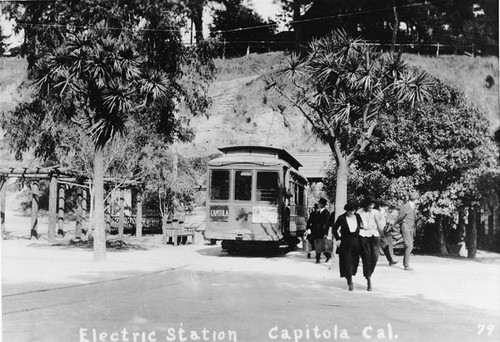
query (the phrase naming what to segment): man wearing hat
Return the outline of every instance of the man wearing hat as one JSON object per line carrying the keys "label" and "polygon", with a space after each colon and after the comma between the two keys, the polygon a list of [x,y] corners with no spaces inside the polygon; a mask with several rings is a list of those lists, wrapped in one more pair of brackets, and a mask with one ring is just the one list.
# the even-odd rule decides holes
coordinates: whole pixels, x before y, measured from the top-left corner
{"label": "man wearing hat", "polygon": [[419,198],[419,194],[415,191],[412,191],[409,195],[409,199],[407,203],[402,206],[400,210],[397,218],[394,225],[401,224],[401,231],[403,238],[405,249],[403,262],[404,264],[404,269],[408,271],[414,270],[410,266],[409,262],[411,253],[413,249],[413,238],[415,230],[415,226],[417,210],[416,206]]}
{"label": "man wearing hat", "polygon": [[320,262],[321,255],[322,251],[326,257],[326,263],[331,259],[331,254],[325,251],[325,240],[327,236],[329,227],[328,225],[329,219],[329,211],[325,208],[328,201],[324,198],[320,198],[318,202],[318,209],[316,213],[312,219],[311,226],[311,239],[314,239],[314,244],[316,252],[316,263]]}

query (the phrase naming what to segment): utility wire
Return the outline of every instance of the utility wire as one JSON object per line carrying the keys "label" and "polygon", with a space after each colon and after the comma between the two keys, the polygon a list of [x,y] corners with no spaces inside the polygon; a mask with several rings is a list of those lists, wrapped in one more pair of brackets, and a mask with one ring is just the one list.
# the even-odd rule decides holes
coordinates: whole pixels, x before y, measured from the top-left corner
{"label": "utility wire", "polygon": [[[291,25],[295,24],[314,21],[338,18],[355,15],[366,14],[389,10],[401,8],[414,7],[444,2],[447,0],[437,0],[435,1],[428,1],[420,3],[396,6],[362,11],[358,11],[339,14],[317,18],[303,19],[290,22]],[[57,24],[45,24],[21,22],[17,25],[24,26],[37,26],[51,28],[49,27],[60,28],[70,28],[91,29],[96,27],[90,26],[80,26],[68,24],[67,25]],[[231,29],[213,31],[217,33],[223,33],[243,31],[258,29],[268,27],[273,27],[277,25],[276,23],[267,24],[248,27],[242,27]],[[107,27],[107,29],[112,30],[148,31],[159,32],[177,32],[177,30],[161,29],[149,29],[145,28],[141,29],[135,28],[113,27]],[[0,2],[38,2],[35,0],[0,0]],[[53,2],[58,0],[38,0],[45,2]]]}

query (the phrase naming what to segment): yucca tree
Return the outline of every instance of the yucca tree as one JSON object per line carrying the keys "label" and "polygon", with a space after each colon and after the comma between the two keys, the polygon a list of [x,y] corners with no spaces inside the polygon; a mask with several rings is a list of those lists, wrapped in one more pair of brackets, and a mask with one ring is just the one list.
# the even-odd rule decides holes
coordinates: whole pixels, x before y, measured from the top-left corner
{"label": "yucca tree", "polygon": [[282,95],[298,108],[311,125],[313,132],[331,148],[336,161],[336,186],[335,207],[337,216],[343,212],[343,207],[347,200],[347,183],[349,166],[365,149],[368,144],[379,117],[384,112],[390,112],[397,115],[397,108],[401,106],[412,106],[415,102],[425,100],[429,95],[428,90],[432,83],[431,77],[424,72],[416,71],[405,64],[400,55],[379,52],[358,39],[353,39],[341,29],[327,36],[311,42],[304,56],[293,54],[288,58],[280,72],[283,82],[288,88],[283,88],[273,80],[271,84]]}
{"label": "yucca tree", "polygon": [[112,32],[104,26],[73,34],[68,34],[61,45],[47,54],[37,62],[35,72],[35,85],[38,91],[38,96],[54,104],[51,113],[54,117],[54,121],[69,120],[79,129],[91,136],[94,146],[94,215],[93,220],[94,260],[101,260],[105,258],[105,232],[103,180],[104,174],[103,152],[108,143],[116,137],[125,134],[127,121],[134,115],[145,115],[145,109],[166,96],[169,88],[167,76],[159,69],[151,70],[140,56],[128,31]]}

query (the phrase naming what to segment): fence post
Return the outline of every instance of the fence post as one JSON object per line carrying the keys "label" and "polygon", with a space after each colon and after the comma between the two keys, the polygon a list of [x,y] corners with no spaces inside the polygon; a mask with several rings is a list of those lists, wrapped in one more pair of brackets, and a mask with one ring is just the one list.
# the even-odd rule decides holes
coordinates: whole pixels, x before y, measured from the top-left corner
{"label": "fence post", "polygon": [[439,49],[440,51],[440,45],[438,41],[437,46],[436,53],[436,57],[439,57],[439,51],[440,53]]}

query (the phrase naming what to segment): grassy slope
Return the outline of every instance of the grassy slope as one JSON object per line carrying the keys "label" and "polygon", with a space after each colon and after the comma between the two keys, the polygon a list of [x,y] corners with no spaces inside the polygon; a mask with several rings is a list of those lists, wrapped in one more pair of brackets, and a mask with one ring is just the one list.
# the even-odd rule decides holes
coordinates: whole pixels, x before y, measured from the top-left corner
{"label": "grassy slope", "polygon": [[[473,58],[465,56],[456,56],[432,57],[412,55],[405,55],[406,60],[411,64],[426,70],[432,75],[438,78],[444,82],[463,91],[469,100],[484,113],[489,118],[492,123],[492,128],[497,128],[500,124],[499,93],[499,61],[497,57],[481,57]],[[495,85],[488,89],[485,80],[489,74],[494,78]]]}

